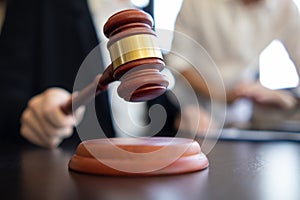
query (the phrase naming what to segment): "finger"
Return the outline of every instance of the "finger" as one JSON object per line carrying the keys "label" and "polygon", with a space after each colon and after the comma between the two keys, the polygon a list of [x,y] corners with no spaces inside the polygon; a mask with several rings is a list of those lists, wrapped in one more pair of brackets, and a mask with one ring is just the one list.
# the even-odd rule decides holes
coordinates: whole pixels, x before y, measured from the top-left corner
{"label": "finger", "polygon": [[61,139],[69,137],[73,134],[73,126],[70,127],[66,127],[58,129],[57,128],[55,132],[53,132],[53,135],[56,137],[63,138]]}
{"label": "finger", "polygon": [[85,106],[80,106],[76,111],[73,117],[74,117],[75,122],[73,123],[76,125],[80,124],[81,120],[82,121],[86,108]]}
{"label": "finger", "polygon": [[23,122],[26,122],[27,124],[28,125],[45,140],[49,137],[53,137],[53,134],[52,134],[56,129],[45,119],[44,114],[45,116],[44,112],[41,107],[39,101],[35,99],[29,103],[28,109],[24,112],[24,114],[22,118]]}
{"label": "finger", "polygon": [[61,109],[61,106],[71,98],[71,96],[67,91],[59,89],[50,89],[44,93],[45,96],[43,104],[48,106],[46,106],[42,108],[39,108],[43,110],[43,118],[47,120],[48,123],[57,128],[60,128],[68,126],[74,126],[75,123],[72,115],[65,115]]}
{"label": "finger", "polygon": [[38,142],[43,146],[49,147],[53,147],[57,146],[58,142],[60,142],[63,138],[68,137],[72,134],[73,130],[73,128],[72,127],[68,127],[61,129],[53,129],[55,128],[47,129],[43,129],[46,127],[41,126],[41,125],[36,117],[30,109],[26,109],[23,114],[21,120],[21,130],[22,128],[27,131],[25,136],[29,136],[36,141],[40,141]]}
{"label": "finger", "polygon": [[62,140],[62,139],[58,137],[54,138],[49,138],[45,139],[39,136],[42,136],[36,132],[34,131],[36,130],[31,129],[30,126],[22,126],[21,129],[21,135],[29,141],[34,144],[38,146],[41,146],[47,148],[54,148],[58,146]]}
{"label": "finger", "polygon": [[72,127],[79,124],[82,120],[86,109],[85,106],[80,106],[75,112],[73,115],[65,115],[60,108],[51,113],[48,109],[48,112],[46,109],[45,113],[45,117],[47,121],[57,128]]}
{"label": "finger", "polygon": [[44,146],[44,142],[45,138],[43,140],[41,137],[39,133],[40,132],[42,132],[42,129],[39,123],[35,122],[35,117],[32,112],[28,107],[22,114],[20,122],[21,123],[21,127],[20,132],[22,136],[32,143],[37,145],[40,146]]}
{"label": "finger", "polygon": [[[73,126],[74,122],[71,116],[67,116],[67,117],[62,114],[56,114],[58,113],[62,113],[58,105],[59,103],[55,102],[55,99],[58,99],[58,96],[55,96],[56,93],[51,90],[50,92],[48,91],[43,94],[44,95],[39,95],[29,101],[28,105],[28,109],[33,113],[32,119],[30,123],[35,127],[32,128],[38,129],[37,132],[40,133],[46,134],[51,137],[52,137],[59,133],[60,132],[56,133],[58,128],[64,128],[68,126]],[[67,99],[66,95],[61,95],[66,97],[62,97]],[[51,96],[53,93],[53,97]]]}
{"label": "finger", "polygon": [[49,108],[44,109],[43,114],[43,119],[45,120],[44,124],[45,123],[51,124],[52,127],[57,128],[63,128],[67,126],[74,126],[75,124],[75,122],[72,115],[65,115],[60,108],[61,107],[57,107],[53,108],[49,107]]}
{"label": "finger", "polygon": [[43,146],[45,145],[43,140],[41,140],[37,135],[39,134],[36,134],[34,130],[30,129],[30,127],[28,126],[23,126],[25,125],[21,126],[21,135],[25,138],[30,142],[38,146]]}
{"label": "finger", "polygon": [[23,113],[21,117],[21,125],[24,126],[28,126],[30,123],[30,127],[36,131],[34,132],[41,132],[43,131],[41,126],[40,123],[38,123],[36,118],[33,113],[30,109],[26,109]]}
{"label": "finger", "polygon": [[22,127],[26,127],[29,129],[27,130],[32,130],[32,132],[34,132],[36,136],[40,138],[41,140],[45,141],[50,137],[45,134],[45,132],[46,132],[41,124],[38,119],[32,111],[31,109],[26,109],[23,113],[21,119],[21,125]]}
{"label": "finger", "polygon": [[53,140],[54,137],[66,138],[71,136],[73,132],[73,126],[65,126],[61,128],[57,128],[46,122],[44,122],[39,118],[37,118],[35,114],[29,110],[24,113],[23,121],[28,126],[36,132],[42,140],[46,141],[51,140]]}
{"label": "finger", "polygon": [[297,103],[297,100],[292,96],[284,91],[273,91],[269,92],[269,95],[263,96],[262,96],[259,98],[257,98],[257,102],[261,104],[266,104],[270,106],[274,106],[278,107],[282,109],[290,109],[295,107]]}

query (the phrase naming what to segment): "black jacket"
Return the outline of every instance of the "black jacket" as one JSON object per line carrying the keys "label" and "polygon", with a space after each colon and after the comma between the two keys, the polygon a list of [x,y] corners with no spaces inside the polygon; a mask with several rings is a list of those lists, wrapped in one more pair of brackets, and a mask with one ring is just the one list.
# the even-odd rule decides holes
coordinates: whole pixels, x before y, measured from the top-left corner
{"label": "black jacket", "polygon": [[[86,0],[8,0],[6,16],[0,37],[0,99],[1,103],[0,118],[0,138],[19,137],[20,123],[20,117],[29,99],[33,96],[41,92],[50,87],[63,87],[71,92],[78,69],[89,52],[97,46],[99,42],[97,38],[88,8]],[[99,122],[103,130],[108,137],[115,137],[110,114],[110,110],[106,92],[96,97],[96,109]],[[174,118],[178,111],[177,108],[171,105],[167,97],[163,96],[147,103],[150,106],[157,103],[165,105],[168,115],[167,121],[164,127],[156,136],[170,136],[174,135],[176,130],[173,128]]]}
{"label": "black jacket", "polygon": [[[0,98],[1,102],[0,121],[0,131],[1,138],[5,138],[19,135],[20,123],[19,123],[21,114],[30,98],[50,87],[61,87],[66,89],[71,92],[78,69],[86,56],[98,43],[96,34],[87,5],[86,0],[8,0],[7,7],[6,16],[0,37]],[[109,106],[107,102],[107,93],[101,93],[96,100],[101,108],[96,108],[100,110],[99,115],[101,125],[109,137],[113,137],[114,133],[109,112]]]}

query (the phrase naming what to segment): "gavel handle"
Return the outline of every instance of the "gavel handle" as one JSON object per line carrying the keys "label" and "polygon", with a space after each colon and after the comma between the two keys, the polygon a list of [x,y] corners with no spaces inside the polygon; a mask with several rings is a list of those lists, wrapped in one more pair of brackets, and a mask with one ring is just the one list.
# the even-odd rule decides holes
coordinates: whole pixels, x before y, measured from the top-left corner
{"label": "gavel handle", "polygon": [[61,110],[67,115],[72,114],[73,110],[75,110],[79,107],[83,105],[87,105],[93,98],[102,92],[106,90],[107,90],[108,84],[114,81],[113,74],[113,69],[111,65],[101,74],[97,75],[93,82],[91,83],[83,89],[74,95],[71,96],[71,97],[66,103],[61,106]]}

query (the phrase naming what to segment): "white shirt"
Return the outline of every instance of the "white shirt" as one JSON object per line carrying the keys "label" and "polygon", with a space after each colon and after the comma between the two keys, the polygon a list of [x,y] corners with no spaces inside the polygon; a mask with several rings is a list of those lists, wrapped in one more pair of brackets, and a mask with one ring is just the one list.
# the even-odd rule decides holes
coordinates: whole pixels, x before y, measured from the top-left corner
{"label": "white shirt", "polygon": [[[223,81],[226,91],[231,90],[238,82],[253,81],[258,71],[258,59],[261,52],[274,40],[278,40],[282,42],[298,70],[298,76],[300,72],[300,17],[296,6],[292,0],[263,0],[257,4],[245,6],[240,0],[184,0],[182,7],[177,17],[173,42],[171,52],[176,55],[181,56],[172,56],[168,61],[167,65],[181,71],[188,67],[187,61],[191,63],[202,74],[209,85],[220,86],[220,81]],[[251,105],[248,106],[248,111],[237,110],[241,116],[233,118],[245,117],[244,121],[248,120],[251,114]],[[228,106],[227,113],[236,111],[235,107],[229,108]],[[219,73],[222,79],[218,78]],[[232,119],[228,119],[230,124]],[[245,116],[247,111],[248,117]]]}
{"label": "white shirt", "polygon": [[[298,11],[292,0],[264,0],[256,5],[245,6],[240,0],[185,0],[182,5],[181,11],[179,12],[175,27],[175,31],[182,33],[190,37],[203,47],[208,53],[218,68],[224,81],[226,89],[233,87],[237,82],[241,81],[250,74],[258,70],[258,57],[263,49],[269,45],[275,39],[280,40],[286,48],[295,64],[300,74],[300,19]],[[196,67],[201,71],[209,74],[211,63],[204,63],[207,59],[201,59],[201,49],[190,48],[189,44],[181,42],[180,38],[176,40],[176,33],[172,46],[172,51],[186,52],[185,54],[195,58]],[[185,66],[184,62],[180,59],[172,58],[168,64],[178,69],[183,70]]]}
{"label": "white shirt", "polygon": [[[145,121],[146,106],[144,102],[139,103],[135,103],[127,102],[118,96],[117,89],[119,82],[115,82],[110,84],[108,89],[109,93],[112,112],[113,122],[117,137],[121,137],[136,136],[143,135],[146,130],[143,126]],[[132,8],[134,7],[129,0],[88,0],[89,9],[90,9],[92,17],[99,39],[101,42],[100,47],[101,47],[104,63],[107,67],[111,62],[109,53],[106,47],[106,43],[108,40],[103,33],[103,27],[108,18],[115,13],[124,9]]]}

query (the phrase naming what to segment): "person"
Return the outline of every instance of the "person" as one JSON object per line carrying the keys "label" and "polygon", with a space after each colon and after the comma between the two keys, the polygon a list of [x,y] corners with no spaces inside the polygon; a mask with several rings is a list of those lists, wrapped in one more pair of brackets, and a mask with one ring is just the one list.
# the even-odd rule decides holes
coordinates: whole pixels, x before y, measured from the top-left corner
{"label": "person", "polygon": [[[54,148],[58,146],[68,137],[79,139],[77,134],[73,134],[75,124],[80,122],[84,116],[85,108],[81,107],[73,115],[65,115],[60,108],[72,95],[71,93],[78,69],[89,52],[96,47],[103,38],[102,29],[104,23],[110,15],[122,9],[135,7],[129,1],[125,0],[74,0],[70,1],[43,0],[39,1],[35,0],[24,1],[16,0],[9,0],[7,4],[6,15],[0,38],[0,61],[1,113],[0,117],[1,139],[20,141],[26,140],[36,145],[48,148]],[[108,92],[104,92],[96,97],[96,109],[100,111],[97,115],[100,124],[107,137],[115,137],[115,131],[111,116],[111,108],[108,101]],[[105,67],[104,62],[106,57],[101,55],[99,50],[99,57],[103,57],[99,64],[102,71]]]}
{"label": "person", "polygon": [[[300,17],[296,6],[292,0],[281,1],[277,0],[184,0],[175,23],[175,28],[171,51],[167,56],[167,64],[181,73],[190,83],[200,97],[200,103],[206,110],[199,108],[191,112],[191,108],[187,109],[186,114],[191,122],[194,118],[191,114],[204,116],[199,127],[199,132],[208,131],[209,125],[211,117],[218,124],[218,114],[210,113],[210,101],[213,97],[218,103],[227,105],[225,119],[225,127],[238,126],[245,128],[255,128],[255,124],[247,124],[252,120],[254,108],[262,108],[261,117],[265,119],[278,112],[293,113],[298,104],[295,90],[272,90],[265,87],[257,80],[259,66],[258,61],[260,53],[274,40],[280,40],[297,68],[298,75],[300,75]],[[249,117],[245,116],[248,111],[236,109],[238,105],[251,110]],[[187,61],[175,54],[182,51],[186,57],[193,59]],[[278,120],[269,123],[267,128],[275,127]],[[194,42],[198,43],[201,48],[195,48]],[[182,37],[190,38],[189,42]],[[223,90],[225,95],[221,95]]]}

